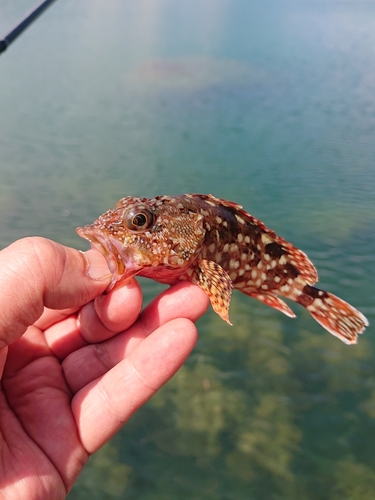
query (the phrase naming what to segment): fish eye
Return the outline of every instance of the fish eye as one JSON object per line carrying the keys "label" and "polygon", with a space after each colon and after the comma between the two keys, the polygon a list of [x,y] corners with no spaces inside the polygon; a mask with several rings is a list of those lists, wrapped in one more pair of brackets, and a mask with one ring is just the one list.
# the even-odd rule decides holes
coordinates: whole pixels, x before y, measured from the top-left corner
{"label": "fish eye", "polygon": [[151,227],[153,223],[153,214],[148,210],[144,208],[134,207],[127,211],[124,215],[124,222],[128,229],[135,231],[140,231],[145,230]]}

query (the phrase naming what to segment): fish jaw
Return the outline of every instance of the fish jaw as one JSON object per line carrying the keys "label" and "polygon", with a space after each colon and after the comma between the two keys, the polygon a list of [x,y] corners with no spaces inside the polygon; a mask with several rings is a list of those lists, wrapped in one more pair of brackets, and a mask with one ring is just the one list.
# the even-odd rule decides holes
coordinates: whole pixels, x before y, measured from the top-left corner
{"label": "fish jaw", "polygon": [[93,225],[88,225],[84,227],[76,229],[77,234],[90,242],[92,249],[99,251],[106,259],[109,270],[112,274],[112,278],[106,292],[111,291],[119,281],[126,283],[143,269],[146,263],[141,264],[136,262],[136,257],[129,247],[127,248],[122,245],[112,236],[104,231],[100,230]]}

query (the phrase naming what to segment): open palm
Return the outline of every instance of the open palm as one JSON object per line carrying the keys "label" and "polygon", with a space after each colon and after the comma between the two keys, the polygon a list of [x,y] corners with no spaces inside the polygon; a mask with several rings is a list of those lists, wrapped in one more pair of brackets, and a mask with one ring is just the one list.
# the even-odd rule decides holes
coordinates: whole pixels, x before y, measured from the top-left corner
{"label": "open palm", "polygon": [[142,297],[137,281],[101,296],[110,280],[104,258],[95,252],[88,251],[85,260],[80,252],[40,238],[29,238],[17,242],[0,253],[0,367],[3,371],[0,399],[0,499],[59,499],[65,497],[90,455],[106,442],[130,417],[147,400],[169,379],[182,364],[195,344],[197,333],[193,323],[208,307],[208,299],[200,289],[188,283],[182,283],[165,291],[140,314]]}

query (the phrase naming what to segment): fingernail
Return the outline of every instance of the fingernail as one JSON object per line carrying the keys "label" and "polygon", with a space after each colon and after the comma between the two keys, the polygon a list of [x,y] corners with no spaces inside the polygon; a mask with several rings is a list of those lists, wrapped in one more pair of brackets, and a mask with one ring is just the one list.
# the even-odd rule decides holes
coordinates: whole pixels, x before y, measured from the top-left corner
{"label": "fingernail", "polygon": [[91,279],[96,280],[108,280],[113,276],[109,270],[107,263],[105,259],[98,251],[94,250],[89,250],[85,252],[81,252],[86,262],[86,273]]}

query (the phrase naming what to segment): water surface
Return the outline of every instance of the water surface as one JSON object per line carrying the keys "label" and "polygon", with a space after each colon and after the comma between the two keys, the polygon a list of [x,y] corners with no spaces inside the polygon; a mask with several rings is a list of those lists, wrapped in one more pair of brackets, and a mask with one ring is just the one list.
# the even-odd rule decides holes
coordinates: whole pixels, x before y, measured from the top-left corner
{"label": "water surface", "polygon": [[[235,201],[309,254],[319,271],[321,285],[355,304],[375,324],[374,287],[375,261],[375,2],[371,1],[184,1],[58,1],[0,57],[0,243],[2,248],[19,237],[38,234],[78,248],[86,248],[73,229],[91,221],[123,196],[207,192]],[[294,308],[299,317],[293,321],[259,303],[236,293],[231,304],[232,329],[210,311],[199,323],[200,341],[184,367],[90,462],[68,498],[127,499],[245,500],[251,499],[372,500],[375,496],[375,411],[374,330],[372,325],[356,347],[347,347],[321,329],[301,307]],[[0,30],[4,33],[34,5],[33,1],[0,0]],[[147,301],[160,289],[159,285],[142,279]]]}

